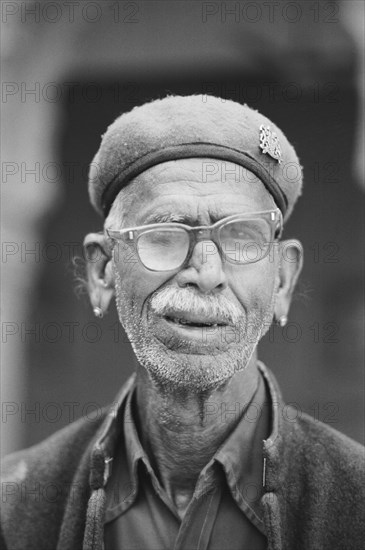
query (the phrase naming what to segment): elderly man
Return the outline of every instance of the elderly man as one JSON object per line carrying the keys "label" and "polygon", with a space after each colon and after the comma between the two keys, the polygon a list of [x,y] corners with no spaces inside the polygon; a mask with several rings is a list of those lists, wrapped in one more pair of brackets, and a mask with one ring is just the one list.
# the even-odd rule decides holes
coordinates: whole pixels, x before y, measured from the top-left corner
{"label": "elderly man", "polygon": [[105,216],[104,231],[86,236],[88,287],[94,314],[102,318],[115,296],[120,321],[132,343],[137,363],[136,373],[122,388],[115,407],[105,413],[97,426],[81,419],[37,446],[9,457],[5,463],[3,489],[3,531],[9,549],[108,550],[126,549],[275,550],[360,550],[364,543],[364,474],[362,446],[304,414],[293,423],[271,372],[257,359],[256,345],[274,321],[282,326],[286,324],[292,293],[303,263],[299,241],[281,241],[282,230],[301,191],[302,175],[297,155],[281,131],[262,115],[235,102],[198,96],[170,97],[143,105],[119,117],[108,129],[90,169],[89,191],[93,206]]}

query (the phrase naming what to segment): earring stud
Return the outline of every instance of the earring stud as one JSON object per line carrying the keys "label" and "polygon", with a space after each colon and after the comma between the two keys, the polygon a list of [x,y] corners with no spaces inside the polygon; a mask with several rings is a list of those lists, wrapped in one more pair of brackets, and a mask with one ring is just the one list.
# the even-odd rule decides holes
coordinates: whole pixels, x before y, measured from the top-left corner
{"label": "earring stud", "polygon": [[278,322],[278,323],[280,327],[284,327],[287,324],[288,320],[287,316],[285,315],[283,315],[279,317]]}
{"label": "earring stud", "polygon": [[103,319],[103,310],[99,307],[97,306],[93,308],[93,312],[95,316],[101,319],[102,317]]}

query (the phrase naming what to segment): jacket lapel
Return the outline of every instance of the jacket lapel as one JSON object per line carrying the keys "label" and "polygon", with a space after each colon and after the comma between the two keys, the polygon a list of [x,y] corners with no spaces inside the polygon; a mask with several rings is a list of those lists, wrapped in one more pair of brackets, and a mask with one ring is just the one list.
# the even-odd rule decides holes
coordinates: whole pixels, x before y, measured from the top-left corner
{"label": "jacket lapel", "polygon": [[[135,375],[132,375],[123,386],[116,400],[115,406],[111,407],[108,413],[104,412],[106,416],[99,429],[82,456],[71,486],[66,505],[58,541],[57,550],[82,550],[85,530],[90,526],[86,525],[86,512],[89,500],[95,480],[102,479],[102,485],[106,484],[110,473],[109,464],[118,434],[118,423],[124,400],[135,380]],[[99,456],[103,456],[103,460],[98,460]]]}

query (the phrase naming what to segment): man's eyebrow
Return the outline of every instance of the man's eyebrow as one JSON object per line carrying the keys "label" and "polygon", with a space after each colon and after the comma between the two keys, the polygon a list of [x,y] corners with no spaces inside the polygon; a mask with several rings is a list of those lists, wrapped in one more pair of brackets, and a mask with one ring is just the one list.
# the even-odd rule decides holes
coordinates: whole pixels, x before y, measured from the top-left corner
{"label": "man's eyebrow", "polygon": [[[188,214],[180,214],[168,212],[162,212],[158,213],[152,213],[143,219],[144,224],[163,223],[167,223],[176,222],[180,223],[193,224],[194,220],[192,216]],[[196,219],[195,222],[196,224]]]}
{"label": "man's eyebrow", "polygon": [[[182,223],[193,226],[204,225],[203,221],[198,219],[194,216],[188,213],[173,213],[166,211],[161,211],[159,212],[152,212],[142,219],[143,224],[164,223],[169,223],[173,222],[178,223]],[[226,212],[228,211],[222,210],[219,206],[209,213],[210,223],[213,224],[230,215],[231,214]]]}

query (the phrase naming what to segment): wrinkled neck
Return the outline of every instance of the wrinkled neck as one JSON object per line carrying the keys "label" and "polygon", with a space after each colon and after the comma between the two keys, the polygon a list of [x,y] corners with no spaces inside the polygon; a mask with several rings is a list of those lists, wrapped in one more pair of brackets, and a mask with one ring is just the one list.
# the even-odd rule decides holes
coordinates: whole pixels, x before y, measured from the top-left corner
{"label": "wrinkled neck", "polygon": [[250,401],[256,390],[259,378],[256,355],[254,355],[246,369],[236,372],[228,382],[213,391],[205,393],[168,392],[166,388],[162,391],[151,379],[146,371],[140,366],[137,375],[137,419],[138,429],[142,444],[160,481],[172,498],[174,494],[188,491],[192,494],[199,474],[238,423],[246,406]]}

